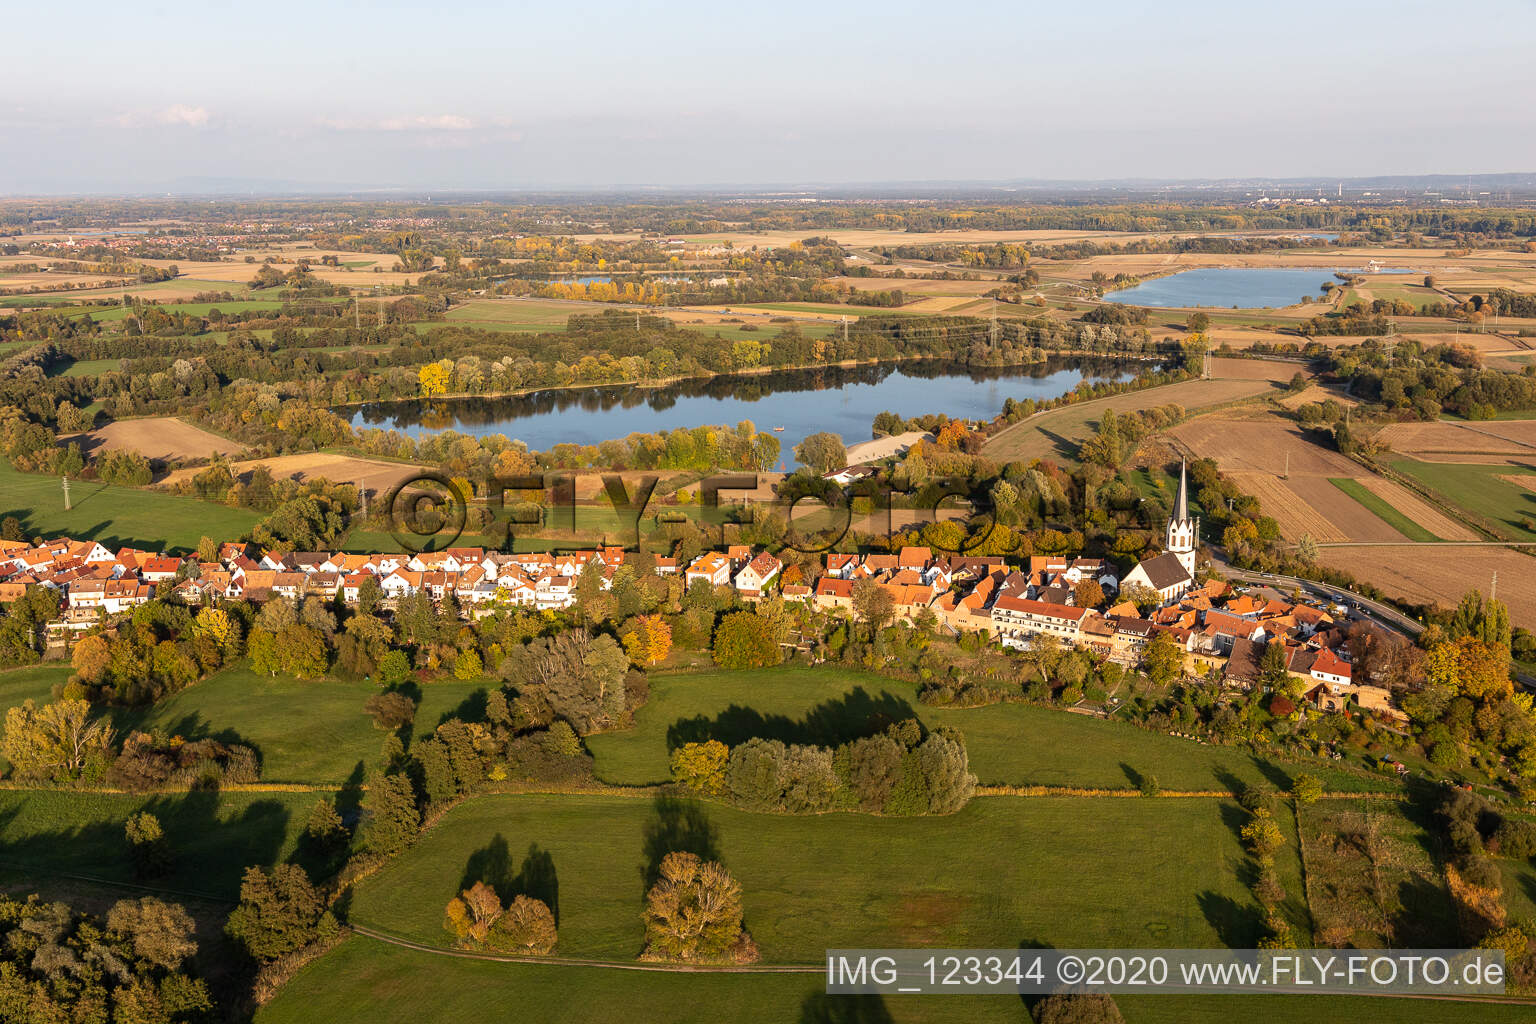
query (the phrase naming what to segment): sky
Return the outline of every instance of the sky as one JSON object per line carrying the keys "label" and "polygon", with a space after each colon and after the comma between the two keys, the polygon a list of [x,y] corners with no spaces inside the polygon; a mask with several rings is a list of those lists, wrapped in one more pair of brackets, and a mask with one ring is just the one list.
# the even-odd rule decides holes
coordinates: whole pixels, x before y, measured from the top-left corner
{"label": "sky", "polygon": [[291,2],[177,4],[79,1],[68,5],[16,4],[5,15],[7,54],[0,66],[0,194],[190,190],[213,183],[265,186],[490,189],[1147,178],[1186,179],[1536,171],[1536,0],[1466,0],[1460,3],[1140,3],[844,2],[497,3]]}

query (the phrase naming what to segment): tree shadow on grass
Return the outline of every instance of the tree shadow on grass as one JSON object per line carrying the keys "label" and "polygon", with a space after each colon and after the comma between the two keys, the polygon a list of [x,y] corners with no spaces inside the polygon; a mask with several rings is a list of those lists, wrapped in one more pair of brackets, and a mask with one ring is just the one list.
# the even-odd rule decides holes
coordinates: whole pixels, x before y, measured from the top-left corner
{"label": "tree shadow on grass", "polygon": [[801,1005],[800,1024],[894,1024],[894,1019],[882,996],[877,994],[857,995],[831,995],[824,992],[816,992],[807,996]]}
{"label": "tree shadow on grass", "polygon": [[488,702],[488,693],[486,689],[480,688],[465,697],[457,706],[442,713],[437,723],[438,727],[452,719],[458,719],[467,723],[484,721]]}
{"label": "tree shadow on grass", "polygon": [[667,796],[658,796],[653,805],[653,818],[644,828],[642,852],[645,859],[640,869],[644,889],[648,892],[658,878],[662,861],[669,854],[675,852],[689,852],[707,861],[719,861],[718,828],[708,819],[699,803]]}
{"label": "tree shadow on grass", "polygon": [[917,712],[905,698],[888,692],[872,695],[859,686],[840,698],[817,705],[798,721],[783,715],[765,715],[756,709],[733,704],[711,719],[701,715],[677,721],[667,731],[668,750],[673,750],[687,743],[715,740],[732,747],[753,738],[773,739],[789,744],[832,746],[882,732],[893,723],[918,716]]}
{"label": "tree shadow on grass", "polygon": [[559,920],[559,881],[552,854],[532,843],[515,874],[509,842],[498,832],[487,845],[470,855],[459,883],[459,892],[481,882],[492,887],[505,904],[520,895],[540,900],[549,908],[558,926]]}
{"label": "tree shadow on grass", "polygon": [[1198,895],[1197,902],[1208,923],[1216,932],[1222,944],[1230,948],[1240,949],[1253,948],[1257,940],[1264,933],[1264,924],[1259,908],[1252,905],[1245,905],[1228,896],[1208,890]]}
{"label": "tree shadow on grass", "polygon": [[[96,818],[96,805],[81,808],[80,817],[91,816],[93,820],[19,834],[28,825],[12,817],[0,822],[0,835],[5,835],[4,854],[7,865],[25,875],[89,875],[111,883],[140,883],[196,897],[234,902],[238,897],[241,877],[248,866],[268,867],[277,864],[284,848],[290,812],[282,802],[271,798],[254,799],[232,815],[226,805],[232,798],[210,790],[165,794],[146,798],[104,797],[109,814]],[[126,819],[142,810],[154,815],[160,821],[171,857],[168,866],[149,881],[136,876],[125,830]]]}

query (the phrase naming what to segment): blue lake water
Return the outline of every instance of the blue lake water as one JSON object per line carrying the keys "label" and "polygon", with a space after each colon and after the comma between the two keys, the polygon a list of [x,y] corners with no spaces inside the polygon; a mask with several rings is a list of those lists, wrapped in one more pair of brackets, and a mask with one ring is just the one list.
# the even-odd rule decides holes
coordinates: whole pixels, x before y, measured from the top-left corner
{"label": "blue lake water", "polygon": [[886,409],[908,418],[936,412],[963,418],[990,418],[1001,412],[1005,399],[1050,398],[1069,392],[1082,380],[1128,380],[1149,364],[1112,360],[1057,358],[1023,367],[971,367],[940,360],[780,371],[684,381],[657,388],[607,387],[552,389],[518,397],[384,402],[360,406],[351,417],[353,427],[397,429],[415,436],[448,429],[474,435],[503,434],[542,451],[561,443],[593,444],[633,433],[752,421],[761,431],[783,426],[778,434],[785,464],[794,465],[792,449],[812,433],[831,430],[849,444],[870,439],[873,416]]}
{"label": "blue lake water", "polygon": [[[1239,268],[1199,268],[1153,279],[1130,288],[1106,293],[1105,301],[1155,308],[1214,307],[1262,308],[1288,306],[1298,303],[1303,296],[1321,296],[1324,282],[1339,283],[1332,268],[1303,269]],[[1403,274],[1416,272],[1402,268],[1378,272]]]}

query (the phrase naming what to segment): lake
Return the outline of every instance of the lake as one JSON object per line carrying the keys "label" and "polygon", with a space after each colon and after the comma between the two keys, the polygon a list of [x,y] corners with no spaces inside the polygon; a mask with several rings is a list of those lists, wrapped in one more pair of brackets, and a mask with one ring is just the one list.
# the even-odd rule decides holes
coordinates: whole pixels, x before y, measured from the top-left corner
{"label": "lake", "polygon": [[[1130,288],[1106,293],[1105,301],[1155,308],[1214,307],[1277,308],[1297,304],[1303,296],[1320,296],[1324,282],[1340,283],[1334,276],[1334,268],[1301,269],[1287,268],[1199,268],[1149,280]],[[1379,273],[1415,273],[1411,270],[1396,269]],[[1358,269],[1339,268],[1341,272],[1362,272]]]}
{"label": "lake", "polygon": [[352,426],[394,429],[416,436],[446,429],[474,435],[504,434],[539,451],[561,443],[591,444],[632,434],[751,420],[761,430],[784,427],[779,437],[786,465],[793,462],[792,449],[812,433],[831,430],[849,444],[870,439],[873,416],[886,409],[908,418],[938,412],[959,418],[991,418],[1001,411],[1005,398],[1051,398],[1067,393],[1083,380],[1127,380],[1149,364],[1116,360],[1055,357],[1041,363],[1018,367],[969,367],[942,359],[727,375],[683,381],[656,388],[613,386],[545,390],[522,396],[371,403],[353,411]]}

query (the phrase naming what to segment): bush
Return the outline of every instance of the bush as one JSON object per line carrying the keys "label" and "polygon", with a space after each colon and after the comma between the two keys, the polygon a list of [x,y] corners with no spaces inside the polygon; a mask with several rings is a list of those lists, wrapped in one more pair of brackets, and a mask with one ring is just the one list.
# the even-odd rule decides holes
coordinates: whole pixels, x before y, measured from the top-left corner
{"label": "bush", "polygon": [[398,692],[388,692],[369,696],[365,702],[364,709],[372,717],[374,724],[377,728],[393,731],[413,721],[417,708],[415,701],[405,694]]}

